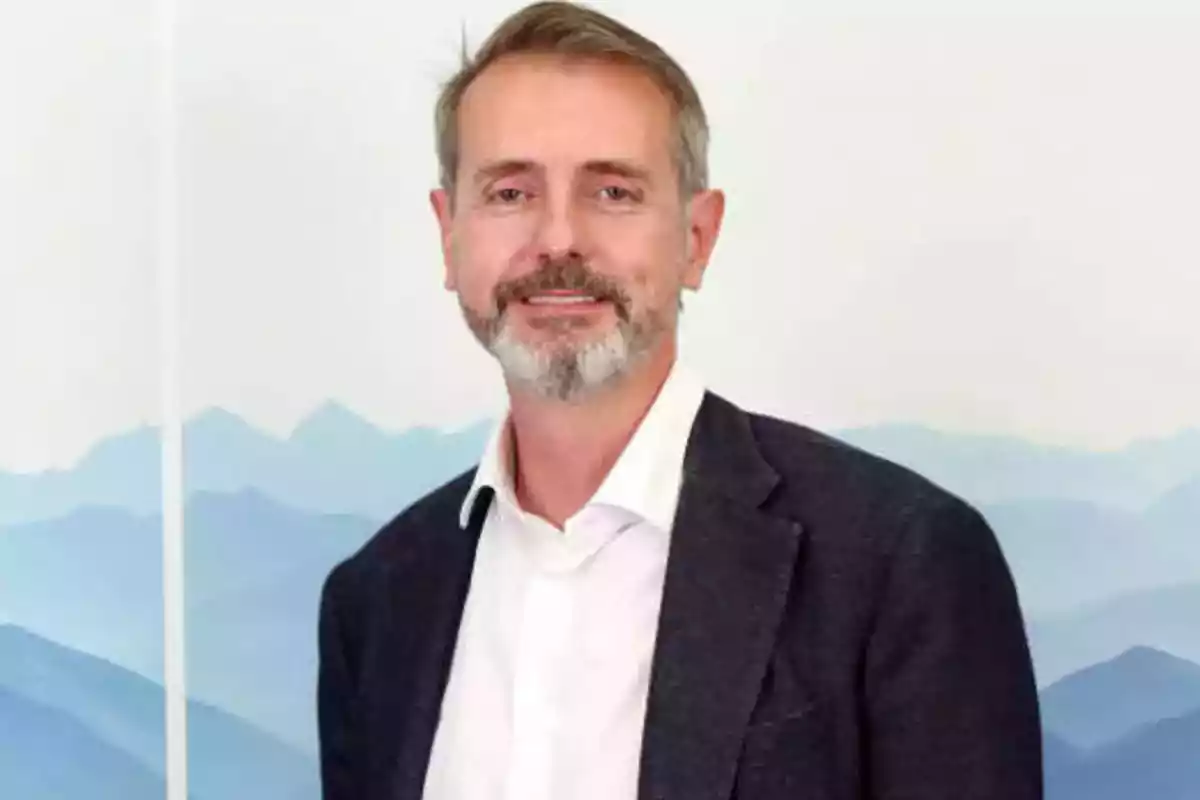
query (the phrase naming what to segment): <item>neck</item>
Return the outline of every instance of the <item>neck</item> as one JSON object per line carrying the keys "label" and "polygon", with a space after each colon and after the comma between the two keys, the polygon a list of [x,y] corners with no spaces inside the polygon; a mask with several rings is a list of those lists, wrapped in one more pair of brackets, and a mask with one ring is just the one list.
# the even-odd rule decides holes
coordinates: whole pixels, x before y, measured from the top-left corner
{"label": "neck", "polygon": [[521,392],[509,386],[511,426],[516,455],[514,480],[517,499],[524,510],[542,517],[559,528],[592,497],[617,460],[656,398],[674,363],[676,356],[674,342],[669,342],[616,384],[579,403],[566,403]]}

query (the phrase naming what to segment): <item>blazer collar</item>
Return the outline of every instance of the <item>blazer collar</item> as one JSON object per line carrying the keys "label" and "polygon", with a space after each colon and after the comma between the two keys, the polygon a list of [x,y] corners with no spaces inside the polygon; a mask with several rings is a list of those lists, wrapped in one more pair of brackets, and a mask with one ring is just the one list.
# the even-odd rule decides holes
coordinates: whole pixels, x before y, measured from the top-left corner
{"label": "blazer collar", "polygon": [[[743,735],[764,678],[787,597],[802,534],[800,523],[766,513],[761,508],[781,479],[759,452],[748,414],[709,390],[705,392],[690,433],[671,539],[642,742],[638,800],[726,800],[731,793]],[[458,525],[459,505],[475,475],[467,472],[452,510],[425,523],[449,534],[424,537],[427,545],[390,579],[393,608],[405,608],[405,614],[388,614],[390,638],[407,659],[391,684],[395,694],[380,713],[397,716],[404,733],[392,746],[391,797],[395,800],[416,800],[420,797],[479,538],[494,491],[488,486],[473,497],[465,530]]]}
{"label": "blazer collar", "polygon": [[643,735],[638,800],[725,800],[731,795],[744,733],[763,682],[791,585],[802,534],[799,522],[765,513],[761,508],[781,478],[760,454],[748,414],[709,391],[699,411],[687,450],[680,499],[671,541]]}

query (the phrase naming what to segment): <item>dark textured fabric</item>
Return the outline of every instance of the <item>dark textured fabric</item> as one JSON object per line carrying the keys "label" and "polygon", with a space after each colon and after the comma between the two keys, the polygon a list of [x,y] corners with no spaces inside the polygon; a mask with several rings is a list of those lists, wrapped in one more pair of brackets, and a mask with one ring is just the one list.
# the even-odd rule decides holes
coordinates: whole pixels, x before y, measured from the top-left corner
{"label": "dark textured fabric", "polygon": [[[709,391],[692,428],[670,551],[646,717],[638,800],[1032,800],[1042,797],[1042,764],[1037,696],[1027,640],[1009,568],[988,525],[971,506],[908,470],[800,425],[744,411]],[[421,792],[479,535],[491,493],[480,493],[467,531],[457,525],[458,512],[474,471],[459,476],[409,507],[328,576],[321,596],[318,703],[324,800],[417,800]]]}

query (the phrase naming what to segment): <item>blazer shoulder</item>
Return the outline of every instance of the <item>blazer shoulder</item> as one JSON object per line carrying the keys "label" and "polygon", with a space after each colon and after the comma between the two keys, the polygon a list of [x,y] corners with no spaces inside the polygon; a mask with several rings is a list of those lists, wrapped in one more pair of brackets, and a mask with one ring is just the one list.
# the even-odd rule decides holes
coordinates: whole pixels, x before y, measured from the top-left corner
{"label": "blazer shoulder", "polygon": [[798,509],[822,509],[845,518],[864,515],[904,517],[932,512],[977,513],[968,501],[918,470],[862,448],[843,439],[796,422],[760,413],[747,412],[761,454],[781,477],[780,502]]}
{"label": "blazer shoulder", "polygon": [[335,588],[340,583],[358,583],[370,574],[397,560],[411,555],[430,545],[434,537],[446,535],[448,530],[457,527],[460,507],[473,481],[477,467],[473,466],[441,484],[405,507],[386,523],[355,551],[334,566],[327,581]]}
{"label": "blazer shoulder", "polygon": [[[952,585],[964,575],[1001,575],[1007,568],[996,534],[981,513],[966,500],[913,469],[863,449],[837,437],[800,424],[760,414],[750,414],[750,426],[756,436],[760,453],[781,477],[766,511],[797,521],[805,528],[812,574],[842,577],[836,583],[814,581],[836,593],[836,602],[859,610],[864,627],[880,607],[891,574],[921,574],[912,586]],[[847,596],[839,586],[871,587]]]}

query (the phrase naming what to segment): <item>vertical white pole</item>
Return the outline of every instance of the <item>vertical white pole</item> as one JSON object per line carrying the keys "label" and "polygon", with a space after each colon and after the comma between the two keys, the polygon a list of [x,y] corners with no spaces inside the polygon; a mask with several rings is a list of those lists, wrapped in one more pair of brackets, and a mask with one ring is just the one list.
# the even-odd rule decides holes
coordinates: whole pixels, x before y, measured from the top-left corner
{"label": "vertical white pole", "polygon": [[164,648],[166,800],[188,799],[184,608],[183,513],[183,445],[180,391],[180,320],[178,222],[176,54],[177,0],[158,0],[157,102],[159,107],[157,222],[160,340],[161,446]]}

